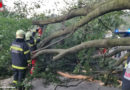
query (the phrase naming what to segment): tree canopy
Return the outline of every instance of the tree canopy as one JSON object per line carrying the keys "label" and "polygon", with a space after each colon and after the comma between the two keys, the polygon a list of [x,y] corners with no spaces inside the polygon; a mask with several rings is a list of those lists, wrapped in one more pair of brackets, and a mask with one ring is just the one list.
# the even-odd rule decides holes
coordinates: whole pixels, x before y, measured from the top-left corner
{"label": "tree canopy", "polygon": [[[47,27],[43,34],[37,50],[32,53],[32,58],[38,58],[38,60],[34,76],[46,78],[49,81],[53,81],[58,82],[55,76],[57,71],[62,70],[60,71],[70,72],[75,74],[79,74],[88,75],[101,80],[110,84],[109,80],[114,83],[118,82],[113,80],[122,78],[114,76],[108,77],[113,73],[114,69],[117,73],[121,69],[120,65],[124,62],[122,58],[129,55],[129,52],[122,57],[118,60],[112,57],[118,54],[122,51],[129,50],[130,41],[130,37],[122,38],[116,38],[116,35],[113,34],[113,38],[105,39],[104,37],[105,33],[109,30],[113,32],[116,28],[120,28],[123,24],[124,25],[129,28],[129,24],[124,19],[124,17],[130,17],[128,12],[123,11],[129,9],[130,9],[130,0],[98,0],[98,2],[90,3],[91,2],[85,3],[86,0],[79,0],[76,7],[70,8],[65,14],[63,11],[63,15],[54,17],[52,16],[45,16],[45,14],[35,15],[31,18],[27,18],[26,14],[29,12],[25,10],[20,10],[21,7],[17,7],[16,12],[9,12],[8,10],[0,14],[0,51],[0,72],[6,70],[10,72],[0,74],[1,75],[5,75],[3,74],[11,73],[9,68],[11,64],[9,47],[10,47],[11,42],[15,37],[15,33],[17,29],[22,29],[26,31],[32,29],[34,29],[35,25],[40,26],[47,25]],[[98,54],[102,48],[107,48],[108,52],[105,54]],[[112,48],[117,48],[110,52],[108,51]],[[113,67],[117,65],[117,68]]]}

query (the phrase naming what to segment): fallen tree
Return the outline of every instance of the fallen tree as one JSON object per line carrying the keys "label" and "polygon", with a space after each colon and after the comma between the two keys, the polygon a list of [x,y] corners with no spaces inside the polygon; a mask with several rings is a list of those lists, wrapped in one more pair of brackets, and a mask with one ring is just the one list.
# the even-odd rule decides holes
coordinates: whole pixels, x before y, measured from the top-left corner
{"label": "fallen tree", "polygon": [[[52,58],[54,59],[52,60],[56,60],[59,59],[63,57],[67,54],[70,54],[75,53],[81,50],[94,47],[101,48],[105,47],[104,48],[119,46],[121,45],[122,46],[126,46],[130,45],[130,38],[129,37],[127,38],[113,39],[109,39],[95,40],[90,41],[82,43],[73,47],[66,49],[43,49],[42,51],[42,49],[39,51],[34,55],[33,56],[32,58],[36,58],[38,56],[42,54],[49,53],[53,54],[52,53],[58,54]],[[126,49],[130,47],[126,47],[125,50]],[[125,49],[120,49],[122,50],[119,51],[123,50]]]}
{"label": "fallen tree", "polygon": [[[46,19],[46,20],[37,21],[33,21],[33,24],[36,25],[45,25],[55,23],[57,23],[71,19],[75,17],[81,16],[85,16],[90,12],[96,8],[104,4],[105,3],[103,2],[99,3],[97,3],[92,6],[93,5],[87,5],[81,8],[76,8],[69,10],[67,14],[60,16],[55,17]],[[108,0],[105,2],[106,3],[111,2]]]}
{"label": "fallen tree", "polygon": [[[91,6],[75,9],[71,11],[67,14],[57,18],[51,18],[46,20],[33,22],[33,24],[40,25],[55,23],[65,21],[78,16],[83,16],[80,20],[80,21],[76,23],[65,28],[63,29],[65,30],[60,30],[43,39],[40,43],[40,45],[39,49],[35,51],[35,54],[31,57],[34,58],[35,58],[41,55],[46,54],[50,54],[54,55],[53,58],[53,60],[58,60],[64,57],[65,56],[79,52],[79,51],[91,48],[110,48],[118,46],[120,46],[119,48],[112,52],[107,54],[103,55],[92,56],[92,58],[106,57],[110,57],[117,53],[125,50],[129,50],[130,49],[129,44],[130,46],[130,38],[111,39],[101,39],[95,40],[91,39],[91,41],[82,42],[82,43],[75,46],[70,47],[72,48],[62,49],[64,48],[56,49],[58,48],[45,49],[47,48],[54,44],[56,44],[55,42],[50,44],[49,43],[54,39],[65,36],[66,37],[70,36],[81,27],[87,24],[91,21],[103,15],[114,11],[118,11],[128,9],[130,9],[130,3],[129,5],[130,0],[110,0],[103,3],[98,4],[91,7]],[[122,57],[119,61],[114,64],[114,66],[118,66],[121,65],[124,59]],[[110,69],[109,73],[107,72],[105,72],[107,75],[108,78],[110,76],[108,75],[116,69],[113,67],[112,68],[108,68]],[[73,78],[73,75],[68,75],[67,73],[67,77],[72,78]],[[61,39],[56,42],[58,42],[62,41],[64,38]],[[66,74],[60,73],[61,74],[66,76]],[[102,21],[98,19],[101,23],[103,23]],[[109,28],[106,24],[105,27]],[[83,59],[87,61],[88,59],[89,58],[85,59]],[[88,61],[88,63],[86,66],[90,63]],[[77,64],[81,63],[79,62],[80,63],[75,63]],[[90,34],[92,33],[87,33]],[[66,36],[67,35],[69,36]],[[77,76],[76,77],[77,79]],[[106,81],[107,83],[107,80]]]}
{"label": "fallen tree", "polygon": [[124,0],[126,1],[122,0],[111,0],[110,2],[106,2],[103,4],[97,7],[90,12],[85,16],[77,23],[71,26],[66,27],[64,30],[61,30],[55,33],[54,33],[41,41],[40,46],[40,47],[44,47],[46,45],[52,40],[56,38],[61,36],[66,35],[77,30],[79,29],[77,28],[79,28],[86,24],[92,20],[98,17],[110,12],[122,10],[126,9],[130,9],[130,5],[129,4],[130,0]]}
{"label": "fallen tree", "polygon": [[91,82],[93,78],[88,76],[80,75],[70,75],[69,73],[65,73],[60,71],[57,71],[58,74],[64,77],[74,79],[89,79]]}
{"label": "fallen tree", "polygon": [[108,83],[108,79],[109,81],[110,76],[112,73],[116,68],[117,67],[121,65],[122,63],[123,65],[123,63],[126,59],[124,58],[130,56],[130,53],[126,53],[123,57],[118,60],[111,68],[110,71],[107,72],[107,78],[105,82],[105,85],[109,84]]}

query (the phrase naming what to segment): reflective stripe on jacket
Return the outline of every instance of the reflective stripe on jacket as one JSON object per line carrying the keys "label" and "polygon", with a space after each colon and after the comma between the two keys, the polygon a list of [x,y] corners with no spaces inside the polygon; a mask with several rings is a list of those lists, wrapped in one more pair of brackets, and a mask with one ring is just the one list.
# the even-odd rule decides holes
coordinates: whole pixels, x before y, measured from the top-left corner
{"label": "reflective stripe on jacket", "polygon": [[40,42],[40,38],[36,39],[35,39],[31,37],[30,40],[28,40],[26,41],[30,49],[30,51],[35,51],[37,48],[37,42],[38,44]]}
{"label": "reflective stripe on jacket", "polygon": [[28,62],[30,62],[30,51],[28,46],[23,39],[15,39],[17,40],[13,41],[11,47],[10,46],[12,61],[12,67],[16,69],[26,69]]}

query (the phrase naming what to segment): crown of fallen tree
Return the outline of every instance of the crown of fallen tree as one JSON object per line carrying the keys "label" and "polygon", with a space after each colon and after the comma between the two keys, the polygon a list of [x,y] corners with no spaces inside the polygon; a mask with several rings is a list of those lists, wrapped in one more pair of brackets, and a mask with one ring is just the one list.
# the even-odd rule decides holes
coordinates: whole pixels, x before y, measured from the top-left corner
{"label": "crown of fallen tree", "polygon": [[41,49],[45,47],[46,47],[46,45],[54,39],[55,39],[61,36],[69,34],[76,31],[79,28],[83,26],[92,20],[107,13],[114,12],[112,11],[117,11],[121,10],[130,9],[130,0],[108,0],[108,1],[90,6],[86,5],[86,6],[82,8],[74,9],[65,15],[53,18],[50,18],[46,20],[37,21],[33,21],[33,24],[38,25],[40,25],[56,23],[64,21],[78,16],[84,16],[80,21],[72,25],[67,27],[63,30],[58,30],[60,31],[56,32],[45,38],[40,42],[40,48],[42,48],[32,57],[35,57],[41,54],[48,53],[54,53],[58,54],[53,59],[55,60],[60,58],[69,53],[74,53],[86,48],[95,47],[111,47],[123,45],[130,45],[129,40],[130,42],[130,38],[117,39],[109,40],[97,40],[86,42],[83,43],[68,49]]}

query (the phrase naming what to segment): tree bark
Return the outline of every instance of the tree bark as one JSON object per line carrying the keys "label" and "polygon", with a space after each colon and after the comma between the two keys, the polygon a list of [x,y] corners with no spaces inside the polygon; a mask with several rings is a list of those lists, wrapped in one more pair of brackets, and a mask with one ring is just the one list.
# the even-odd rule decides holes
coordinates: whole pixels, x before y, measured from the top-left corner
{"label": "tree bark", "polygon": [[74,79],[94,79],[92,77],[81,75],[72,75],[71,73],[71,75],[68,73],[64,73],[60,71],[57,71],[58,74],[64,77]]}
{"label": "tree bark", "polygon": [[66,73],[59,71],[57,71],[58,74],[64,77],[72,79],[80,79],[84,80],[84,79],[92,82],[96,82],[100,84],[98,85],[104,85],[104,83],[98,80],[94,80],[93,77],[81,75],[77,75]]}
{"label": "tree bark", "polygon": [[118,46],[122,45],[120,46],[126,46],[130,45],[130,37],[126,38],[114,39],[106,39],[94,40],[82,43],[73,47],[66,49],[48,49],[42,50],[36,53],[33,57],[34,58],[42,54],[49,53],[56,53],[57,55],[53,57],[53,60],[55,60],[59,59],[63,57],[67,54],[70,54],[75,53],[81,50],[94,47],[99,48],[105,48]]}
{"label": "tree bark", "polygon": [[92,20],[100,16],[110,12],[122,10],[126,9],[130,9],[130,3],[129,5],[130,0],[124,0],[126,1],[122,0],[113,0],[109,2],[107,2],[96,8],[90,12],[82,19],[77,23],[73,25],[66,28],[65,29],[64,31],[62,30],[55,33],[54,33],[48,37],[41,41],[40,46],[41,47],[43,47],[52,40],[58,37],[68,34],[77,30],[79,29],[77,28],[79,28],[86,24]]}
{"label": "tree bark", "polygon": [[[105,2],[100,2],[102,3],[97,3],[92,6],[91,5],[87,5],[81,8],[76,8],[78,9],[74,8],[76,9],[70,9],[72,10],[68,11],[68,13],[64,15],[55,17],[56,18],[50,18],[45,20],[37,21],[33,21],[33,24],[36,25],[42,25],[46,24],[44,25],[55,23],[57,23],[68,20],[69,19],[80,16],[85,16],[94,9],[104,4],[104,3]],[[111,1],[112,0],[107,0],[105,3],[108,2],[107,3]]]}

